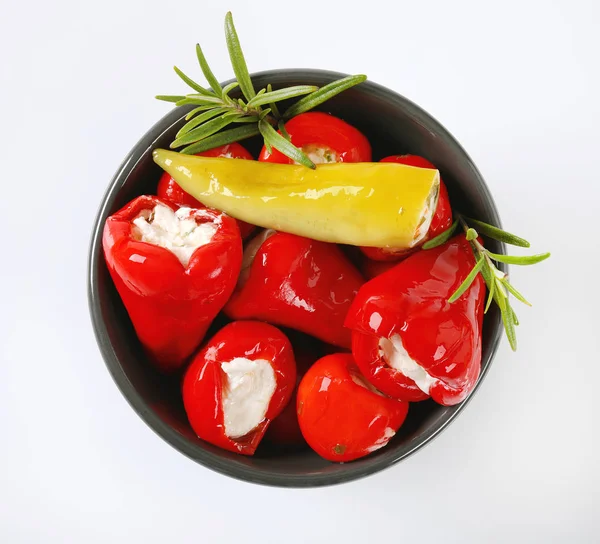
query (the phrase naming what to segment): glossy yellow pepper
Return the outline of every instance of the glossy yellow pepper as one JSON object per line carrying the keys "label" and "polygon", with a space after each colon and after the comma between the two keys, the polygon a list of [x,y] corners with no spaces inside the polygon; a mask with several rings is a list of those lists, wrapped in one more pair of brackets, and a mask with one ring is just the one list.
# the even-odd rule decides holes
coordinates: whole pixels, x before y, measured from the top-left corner
{"label": "glossy yellow pepper", "polygon": [[154,161],[172,176],[183,189],[205,205],[222,211],[233,217],[252,224],[327,242],[378,247],[410,248],[418,243],[426,234],[436,207],[439,190],[439,174],[437,170],[412,167],[395,163],[351,163],[318,165],[315,170],[299,165],[277,164],[243,160],[194,156],[156,148],[153,154]]}

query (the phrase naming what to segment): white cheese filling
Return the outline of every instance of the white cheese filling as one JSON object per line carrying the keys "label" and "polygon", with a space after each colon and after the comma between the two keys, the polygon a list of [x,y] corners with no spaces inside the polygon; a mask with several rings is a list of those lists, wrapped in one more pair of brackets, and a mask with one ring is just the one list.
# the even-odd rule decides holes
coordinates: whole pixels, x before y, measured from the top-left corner
{"label": "white cheese filling", "polygon": [[396,334],[389,339],[385,338],[380,338],[379,345],[380,352],[387,364],[407,377],[413,380],[420,390],[428,395],[432,385],[436,384],[439,380],[428,374],[426,370],[411,358],[404,347],[400,336]]}
{"label": "white cheese filling", "polygon": [[134,227],[134,233],[141,241],[153,244],[170,250],[179,260],[184,267],[188,265],[191,257],[195,250],[211,241],[217,230],[217,226],[214,222],[198,224],[194,218],[190,216],[191,208],[182,207],[175,211],[164,205],[158,204],[151,211],[145,210],[133,221]]}
{"label": "white cheese filling", "polygon": [[309,144],[302,147],[303,152],[305,153],[314,164],[321,164],[334,163],[338,162],[339,158],[336,152],[330,148],[324,147],[318,144]]}
{"label": "white cheese filling", "polygon": [[252,360],[240,357],[227,362],[221,363],[221,367],[226,376],[226,380],[224,384],[222,405],[224,414],[225,434],[232,439],[243,437],[257,427],[264,419],[272,397],[276,389],[276,381],[275,374],[270,362],[262,359]]}

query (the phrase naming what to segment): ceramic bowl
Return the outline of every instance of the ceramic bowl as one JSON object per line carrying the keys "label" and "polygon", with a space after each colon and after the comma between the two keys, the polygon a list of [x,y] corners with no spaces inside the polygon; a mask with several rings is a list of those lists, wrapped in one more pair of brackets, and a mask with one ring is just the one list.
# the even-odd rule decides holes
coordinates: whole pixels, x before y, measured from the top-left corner
{"label": "ceramic bowl", "polygon": [[[309,450],[281,452],[262,445],[252,458],[221,450],[197,438],[188,423],[182,404],[178,378],[165,378],[152,370],[147,363],[126,312],[114,287],[104,262],[101,243],[102,231],[105,219],[137,195],[154,192],[162,170],[152,161],[152,150],[157,147],[168,148],[189,109],[181,107],[172,110],[152,127],[131,150],[110,182],[100,205],[91,240],[88,275],[90,313],[99,348],[116,385],[144,422],[175,449],[202,465],[225,475],[251,482],[275,486],[308,487],[336,484],[367,476],[389,467],[416,452],[446,428],[467,406],[469,399],[457,406],[444,407],[429,401],[411,404],[407,421],[387,446],[364,458],[345,464],[330,463]],[[500,227],[499,216],[491,194],[480,173],[464,149],[444,127],[419,107],[399,94],[375,83],[368,81],[336,96],[320,108],[342,118],[362,131],[372,143],[374,161],[391,154],[410,153],[424,156],[437,166],[448,188],[453,208]],[[323,85],[346,74],[317,70],[291,69],[256,73],[251,76],[257,89],[271,83],[276,88],[300,84]],[[501,318],[494,304],[484,320],[481,376],[475,392],[488,371],[502,335]],[[257,157],[261,142],[257,138],[243,143]],[[504,251],[502,245],[490,241],[491,250]]]}

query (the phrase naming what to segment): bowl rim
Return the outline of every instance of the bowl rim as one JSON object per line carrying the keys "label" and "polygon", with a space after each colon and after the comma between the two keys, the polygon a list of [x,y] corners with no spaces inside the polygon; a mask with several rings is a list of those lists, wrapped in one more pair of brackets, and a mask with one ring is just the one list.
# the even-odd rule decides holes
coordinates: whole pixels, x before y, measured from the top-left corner
{"label": "bowl rim", "polygon": [[[163,133],[181,120],[184,114],[176,106],[156,122],[133,146],[116,171],[103,195],[93,223],[87,259],[87,294],[90,316],[97,344],[111,377],[130,406],[146,424],[152,430],[174,449],[201,465],[218,473],[243,481],[269,486],[302,488],[335,485],[360,479],[394,466],[427,445],[452,423],[469,403],[485,378],[496,354],[502,337],[502,327],[499,315],[487,317],[494,320],[487,357],[481,361],[482,370],[474,389],[464,401],[448,410],[432,427],[423,433],[423,438],[416,444],[392,457],[371,457],[369,463],[345,464],[345,470],[336,474],[326,473],[299,476],[265,472],[251,467],[232,466],[227,459],[212,453],[191,442],[159,417],[147,404],[129,380],[109,339],[106,325],[102,317],[98,295],[98,278],[96,272],[99,260],[103,258],[102,245],[102,233],[107,210],[111,207],[120,189],[143,156]],[[494,224],[501,228],[501,222],[495,201],[482,175],[467,152],[450,132],[430,114],[406,97],[380,84],[368,80],[360,85],[368,87],[371,93],[385,96],[388,100],[396,102],[411,116],[432,129],[463,159],[479,182],[479,188],[489,206],[489,211]],[[319,78],[332,81],[350,75],[341,72],[307,68],[267,70],[251,73],[251,79],[285,76]],[[501,249],[505,253],[505,245],[500,242]],[[222,83],[223,87],[234,80],[230,80]]]}

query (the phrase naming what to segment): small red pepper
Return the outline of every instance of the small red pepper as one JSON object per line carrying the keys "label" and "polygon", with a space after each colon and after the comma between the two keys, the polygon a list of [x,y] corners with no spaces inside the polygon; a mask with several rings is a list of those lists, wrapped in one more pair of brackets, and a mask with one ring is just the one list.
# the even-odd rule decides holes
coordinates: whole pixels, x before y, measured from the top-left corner
{"label": "small red pepper", "polygon": [[366,383],[355,364],[351,354],[339,353],[323,357],[310,368],[303,378],[298,389],[297,404],[298,419],[302,433],[309,445],[317,454],[330,461],[343,462],[350,461],[367,455],[385,446],[403,424],[408,411],[408,403],[389,398],[384,396]]}
{"label": "small red pepper", "polygon": [[[422,241],[422,243],[437,236],[450,227],[452,223],[452,212],[450,204],[448,192],[446,186],[440,176],[440,190],[438,198],[438,203],[435,211],[427,234]],[[405,258],[420,248],[404,249],[365,247],[360,248],[368,258],[378,261],[391,261],[398,262]],[[394,155],[383,158],[380,162],[393,162],[421,168],[426,168],[435,169],[434,165],[426,159],[422,157],[414,155]]]}
{"label": "small red pepper", "polygon": [[265,231],[247,244],[239,283],[224,310],[231,319],[257,319],[298,330],[331,344],[348,348],[351,344],[350,331],[343,326],[344,319],[352,301],[363,281],[362,276],[342,253],[338,246],[282,232]]}
{"label": "small red pepper", "polygon": [[[184,213],[180,218],[172,216],[180,207],[176,203],[153,196],[139,196],[106,220],[103,235],[103,246],[105,258],[111,276],[143,346],[157,367],[166,372],[178,369],[199,345],[212,321],[226,302],[235,286],[241,266],[242,248],[238,227],[234,219],[214,210],[181,208]],[[166,214],[174,224],[184,219],[209,230],[212,238],[189,254],[190,248],[175,247],[175,251],[187,251],[188,264],[184,264],[172,250],[145,241],[136,221],[145,228],[156,214],[156,209]]]}
{"label": "small red pepper", "polygon": [[228,324],[209,341],[193,360],[186,372],[182,389],[184,406],[190,423],[195,433],[202,439],[216,446],[241,454],[253,455],[272,420],[277,417],[289,402],[296,382],[296,368],[291,344],[285,335],[278,329],[266,323],[250,321],[239,321]]}
{"label": "small red pepper", "polygon": [[[200,209],[205,209],[204,205],[183,190],[171,176],[167,172],[163,172],[158,184],[157,191],[157,196],[164,199],[168,199],[180,205]],[[232,143],[196,154],[197,156],[230,158],[235,159],[253,160],[252,156],[243,146],[238,143]],[[238,220],[238,224],[242,238],[245,239],[257,228],[254,225]]]}
{"label": "small red pepper", "polygon": [[459,299],[452,303],[447,301],[465,279],[475,265],[475,259],[469,242],[461,235],[434,249],[420,251],[365,284],[358,293],[346,318],[346,326],[352,329],[353,356],[365,377],[377,388],[388,395],[406,401],[419,401],[431,396],[439,404],[452,405],[461,402],[472,390],[479,376],[481,356],[481,339],[485,285],[481,275],[477,275],[470,287]]}
{"label": "small red pepper", "polygon": [[[367,139],[359,130],[333,115],[321,112],[307,112],[294,117],[284,125],[290,139],[291,143],[304,151],[315,164],[339,162],[371,162],[371,147]],[[264,146],[259,156],[259,161],[289,164],[293,164],[292,160],[273,147],[271,153]]]}

